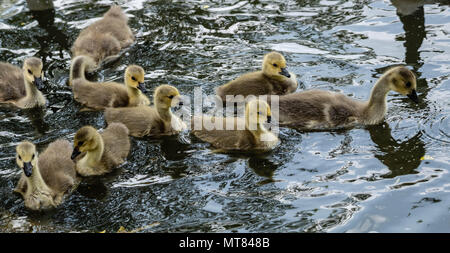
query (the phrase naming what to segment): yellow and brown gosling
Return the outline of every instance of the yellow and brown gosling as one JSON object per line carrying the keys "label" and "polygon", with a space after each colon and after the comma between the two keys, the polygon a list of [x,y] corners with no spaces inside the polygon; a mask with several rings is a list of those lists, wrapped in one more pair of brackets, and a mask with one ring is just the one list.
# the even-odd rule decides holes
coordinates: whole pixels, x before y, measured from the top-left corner
{"label": "yellow and brown gosling", "polygon": [[37,107],[44,107],[46,104],[46,100],[40,90],[44,89],[43,80],[43,62],[38,58],[34,57],[30,57],[24,60],[22,69],[8,63],[0,62],[0,103],[13,105],[23,109]]}
{"label": "yellow and brown gosling", "polygon": [[413,72],[407,68],[402,66],[397,66],[386,71],[378,80],[372,89],[369,100],[363,101],[353,99],[343,94],[339,93],[321,90],[310,90],[286,95],[279,97],[279,120],[280,126],[285,126],[300,129],[330,129],[344,127],[350,127],[356,125],[371,125],[381,123],[385,116],[387,108],[386,98],[388,93],[392,90],[408,97],[418,104],[419,100],[416,91],[416,78]]}
{"label": "yellow and brown gosling", "polygon": [[75,164],[71,159],[72,147],[70,143],[66,140],[59,139],[49,144],[44,152],[38,156],[35,145],[28,141],[24,141],[19,144],[16,149],[16,162],[23,172],[15,190],[22,195],[26,207],[33,210],[42,210],[56,207],[62,203],[65,196],[69,194],[78,186],[79,180],[76,175]]}
{"label": "yellow and brown gosling", "polygon": [[119,51],[129,46],[134,42],[135,37],[128,24],[128,18],[119,6],[113,5],[103,16],[103,18],[95,22],[84,29],[80,33],[71,49],[72,54],[72,58],[81,55],[89,56],[93,59],[95,64],[89,67],[86,71],[91,72],[98,68],[103,61],[110,61],[118,58]]}
{"label": "yellow and brown gosling", "polygon": [[180,93],[175,87],[168,85],[161,85],[154,91],[154,106],[142,106],[122,108],[107,108],[104,113],[105,119],[109,125],[114,122],[120,122],[126,125],[130,131],[130,135],[136,137],[151,136],[170,135],[175,134],[187,128],[185,123],[171,112],[171,108],[180,104]]}
{"label": "yellow and brown gosling", "polygon": [[[203,141],[210,143],[219,152],[247,151],[258,152],[266,152],[271,150],[279,143],[277,136],[265,128],[264,123],[271,121],[271,111],[269,105],[263,100],[254,99],[248,102],[245,109],[245,118],[231,117],[213,117],[207,116],[193,117],[192,124],[193,130],[190,132],[195,136]],[[205,122],[219,128],[212,128],[212,126],[205,127]]]}
{"label": "yellow and brown gosling", "polygon": [[130,150],[130,141],[128,135],[128,130],[125,125],[118,123],[112,123],[100,134],[93,126],[84,126],[77,131],[74,138],[74,148],[71,156],[72,160],[76,160],[76,170],[79,175],[84,176],[93,176],[102,175],[110,172],[115,168],[125,162]]}
{"label": "yellow and brown gosling", "polygon": [[283,95],[291,93],[297,89],[298,85],[295,74],[288,72],[286,61],[283,55],[277,52],[272,52],[265,55],[263,61],[262,70],[245,74],[221,86],[216,89],[216,93],[225,103],[227,95],[235,96],[240,95],[246,97],[249,95],[253,95],[257,96],[262,95]]}
{"label": "yellow and brown gosling", "polygon": [[85,66],[90,64],[90,58],[82,55],[75,58],[71,67],[71,74],[70,74],[73,92],[75,100],[82,104],[86,109],[93,110],[102,110],[108,107],[126,107],[142,105],[149,105],[150,103],[148,98],[144,93],[146,90],[144,84],[144,71],[141,66],[131,65],[126,68],[124,77],[125,85],[114,82],[101,82],[97,83],[89,81],[85,78],[84,72]]}

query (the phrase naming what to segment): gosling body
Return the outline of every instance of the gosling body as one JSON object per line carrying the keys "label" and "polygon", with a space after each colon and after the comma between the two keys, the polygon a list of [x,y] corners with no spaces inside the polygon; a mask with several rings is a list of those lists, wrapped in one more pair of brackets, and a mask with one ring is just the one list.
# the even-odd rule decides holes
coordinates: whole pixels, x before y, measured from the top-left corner
{"label": "gosling body", "polygon": [[97,130],[91,126],[85,126],[78,130],[74,138],[74,149],[71,156],[72,160],[77,160],[76,165],[76,170],[79,175],[87,177],[88,176],[93,176],[102,175],[110,172],[115,168],[125,162],[127,156],[130,150],[130,143],[126,126],[120,123],[112,123],[100,135]]}
{"label": "gosling body", "polygon": [[70,76],[74,97],[74,99],[87,108],[93,110],[103,110],[108,107],[122,107],[142,105],[149,105],[151,101],[142,93],[146,91],[144,84],[144,70],[139,66],[135,65],[131,65],[126,68],[124,77],[125,85],[115,82],[103,82],[97,83],[86,80],[84,72],[87,66],[93,63],[88,56],[77,56],[72,63]]}
{"label": "gosling body", "polygon": [[241,95],[245,97],[249,95],[253,95],[257,96],[262,95],[285,95],[293,92],[297,89],[298,85],[295,74],[288,72],[285,59],[280,53],[272,52],[265,55],[262,67],[262,71],[247,73],[226,84],[219,87],[216,90],[217,95],[224,101],[226,101],[226,96],[229,95],[234,96]]}
{"label": "gosling body", "polygon": [[112,60],[117,58],[120,50],[129,46],[134,42],[135,38],[128,24],[128,18],[119,6],[114,5],[104,14],[102,19],[98,20],[81,31],[74,44],[71,49],[73,58],[80,55],[85,55],[89,56],[94,60],[95,64],[91,66],[86,71],[91,72],[98,68],[100,64],[104,61]]}
{"label": "gosling body", "polygon": [[343,94],[339,93],[320,90],[312,90],[295,93],[279,97],[279,120],[280,126],[285,126],[300,129],[326,129],[351,127],[357,125],[371,125],[381,123],[385,116],[387,109],[386,95],[392,90],[409,97],[418,104],[418,99],[416,91],[416,80],[415,76],[410,70],[405,67],[394,67],[385,72],[376,83],[371,92],[369,100],[363,101],[353,99]]}
{"label": "gosling body", "polygon": [[19,144],[17,150],[16,161],[19,167],[24,170],[15,190],[22,195],[26,207],[33,210],[42,210],[56,207],[62,203],[65,197],[69,194],[78,186],[79,180],[76,175],[75,164],[70,158],[72,151],[72,146],[68,141],[59,139],[49,145],[44,152],[37,157],[36,147],[31,143],[26,141]]}
{"label": "gosling body", "polygon": [[47,101],[39,89],[43,89],[43,84],[42,80],[43,76],[42,67],[43,69],[42,61],[35,57],[30,57],[24,61],[22,69],[8,63],[0,62],[0,103],[5,104],[9,104],[23,109],[37,107],[44,107]]}
{"label": "gosling body", "polygon": [[126,125],[130,132],[130,135],[135,137],[169,135],[173,135],[187,128],[186,127],[185,123],[171,112],[171,107],[177,105],[181,95],[175,87],[168,85],[161,85],[155,90],[154,97],[154,106],[142,106],[123,108],[106,108],[104,116],[108,124],[115,122],[120,122]]}

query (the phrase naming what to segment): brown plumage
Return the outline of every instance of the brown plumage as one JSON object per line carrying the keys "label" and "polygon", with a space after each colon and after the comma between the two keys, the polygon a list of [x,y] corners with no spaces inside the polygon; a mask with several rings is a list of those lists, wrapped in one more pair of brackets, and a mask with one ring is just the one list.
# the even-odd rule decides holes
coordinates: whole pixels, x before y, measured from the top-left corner
{"label": "brown plumage", "polygon": [[224,102],[227,95],[241,95],[245,97],[249,95],[282,95],[291,93],[296,90],[298,85],[295,74],[291,73],[287,71],[286,62],[283,56],[276,52],[272,52],[265,55],[262,66],[262,71],[253,72],[245,74],[217,88],[216,91],[217,94]]}
{"label": "brown plumage", "polygon": [[120,50],[131,45],[135,39],[134,35],[128,25],[128,19],[119,6],[114,5],[104,14],[102,19],[98,20],[81,31],[71,50],[73,58],[80,55],[86,55],[92,57],[94,60],[95,64],[86,70],[90,72],[96,69],[101,62],[110,58],[113,59],[118,57]]}
{"label": "brown plumage", "polygon": [[279,120],[280,126],[286,126],[301,129],[328,129],[340,127],[350,127],[357,124],[368,125],[381,123],[384,118],[387,108],[386,97],[389,91],[393,90],[401,94],[406,95],[416,102],[418,102],[416,91],[416,80],[415,76],[410,70],[405,67],[394,67],[385,72],[379,79],[372,90],[369,100],[363,101],[353,99],[343,94],[320,90],[310,90],[286,95],[279,97]]}
{"label": "brown plumage", "polygon": [[18,165],[23,171],[22,175],[15,190],[23,196],[26,207],[33,210],[45,209],[57,206],[62,203],[64,196],[72,192],[77,186],[80,180],[76,177],[75,164],[70,158],[72,151],[72,145],[66,140],[59,139],[49,144],[45,151],[38,157],[35,146],[32,143],[24,141],[17,146],[17,150],[16,161]]}
{"label": "brown plumage", "polygon": [[42,80],[43,76],[42,68],[43,68],[42,62],[40,59],[33,57],[29,57],[24,61],[22,69],[8,63],[0,62],[0,103],[11,104],[20,108],[30,108],[38,106],[45,106],[46,102],[45,98],[39,90],[43,88]]}
{"label": "brown plumage", "polygon": [[126,68],[124,76],[125,85],[115,82],[103,82],[97,83],[86,80],[84,73],[85,68],[92,63],[90,57],[84,56],[78,56],[73,61],[71,67],[70,77],[73,90],[74,98],[77,101],[87,108],[95,110],[102,110],[108,107],[122,107],[142,105],[146,105],[150,104],[149,99],[141,91],[145,91],[144,82],[144,70],[139,66],[135,65],[131,65]]}
{"label": "brown plumage", "polygon": [[18,100],[26,95],[25,86],[23,75],[23,71],[18,67],[4,62],[0,62],[0,101]]}
{"label": "brown plumage", "polygon": [[[203,141],[208,142],[220,152],[244,151],[263,152],[272,150],[278,142],[278,138],[272,133],[265,128],[263,124],[266,120],[270,122],[271,112],[269,105],[265,102],[261,100],[252,100],[246,104],[245,118],[230,117],[226,118],[220,117],[212,117],[208,116],[194,117],[192,121],[192,134]],[[205,126],[205,122],[208,122],[209,126]],[[228,128],[227,124],[232,126]]]}
{"label": "brown plumage", "polygon": [[78,173],[83,176],[89,176],[100,175],[108,173],[118,166],[125,162],[127,156],[130,150],[130,143],[128,135],[129,132],[125,125],[118,123],[111,123],[100,135],[96,129],[91,126],[85,126],[78,130],[74,138],[74,148],[71,158],[76,159],[83,151],[86,154],[76,162],[76,169]]}
{"label": "brown plumage", "polygon": [[176,105],[180,98],[180,95],[178,91],[175,87],[168,85],[161,85],[155,90],[154,99],[154,107],[144,106],[121,108],[106,108],[104,115],[108,124],[115,122],[120,122],[126,125],[130,132],[130,135],[136,137],[149,136],[170,135],[175,134],[186,128],[186,125],[176,116],[172,114],[171,107]]}

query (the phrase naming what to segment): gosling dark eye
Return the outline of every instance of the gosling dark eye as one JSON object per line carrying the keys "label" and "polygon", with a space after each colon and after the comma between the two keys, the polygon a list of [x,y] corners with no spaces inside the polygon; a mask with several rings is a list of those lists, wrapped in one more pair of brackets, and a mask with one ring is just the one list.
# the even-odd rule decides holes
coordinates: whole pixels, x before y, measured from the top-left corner
{"label": "gosling dark eye", "polygon": [[32,155],[32,161],[35,157],[35,154]]}
{"label": "gosling dark eye", "polygon": [[134,77],[130,78],[134,81],[136,81],[138,80]]}
{"label": "gosling dark eye", "polygon": [[412,83],[411,85],[411,82],[407,82],[406,85],[406,87],[409,87],[407,88],[411,87]]}
{"label": "gosling dark eye", "polygon": [[274,67],[278,67],[278,65],[274,63],[273,65]]}
{"label": "gosling dark eye", "polygon": [[28,68],[28,73],[31,74],[33,74],[31,70],[29,69]]}
{"label": "gosling dark eye", "polygon": [[19,160],[22,160],[21,156],[19,154],[18,156]]}
{"label": "gosling dark eye", "polygon": [[81,146],[85,143],[82,141],[77,143],[79,144],[76,146]]}
{"label": "gosling dark eye", "polygon": [[171,95],[167,97],[170,99],[174,99],[172,98],[175,96]]}

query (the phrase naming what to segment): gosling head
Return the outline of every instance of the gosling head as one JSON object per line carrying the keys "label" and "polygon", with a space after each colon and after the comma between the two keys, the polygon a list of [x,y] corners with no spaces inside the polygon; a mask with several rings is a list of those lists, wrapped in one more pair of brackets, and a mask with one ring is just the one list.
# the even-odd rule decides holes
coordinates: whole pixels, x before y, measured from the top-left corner
{"label": "gosling head", "polygon": [[286,61],[284,57],[284,56],[277,52],[272,52],[265,55],[263,61],[263,73],[267,76],[273,78],[281,79],[284,78],[290,78],[291,76],[288,71],[287,68]]}
{"label": "gosling head", "polygon": [[172,107],[179,106],[183,105],[181,101],[180,95],[179,91],[175,87],[168,85],[161,85],[155,90],[154,97],[154,103],[157,107],[165,109],[168,109]]}
{"label": "gosling head", "polygon": [[29,83],[32,83],[40,90],[44,88],[42,78],[43,80],[43,65],[42,61],[38,58],[34,57],[30,57],[25,60],[23,66],[23,71],[25,80]]}
{"label": "gosling head", "polygon": [[83,152],[87,152],[93,150],[97,148],[99,144],[98,139],[98,135],[99,135],[96,129],[91,126],[84,126],[77,131],[74,138],[74,149],[72,153],[71,158],[73,160],[79,155]]}
{"label": "gosling head", "polygon": [[391,89],[399,93],[407,96],[416,103],[420,102],[419,101],[416,91],[416,87],[417,85],[415,76],[413,72],[405,67],[401,66],[399,67],[395,67],[391,69],[386,73],[388,78],[389,85]]}
{"label": "gosling head", "polygon": [[128,21],[128,18],[124,13],[120,6],[116,5],[112,5],[109,10],[104,14],[104,17],[108,17],[117,18],[122,20],[126,22]]}
{"label": "gosling head", "polygon": [[130,87],[138,89],[144,93],[146,92],[146,89],[144,85],[144,77],[145,73],[142,67],[135,65],[131,65],[126,68],[125,73],[125,83]]}
{"label": "gosling head", "polygon": [[31,176],[33,172],[33,168],[36,168],[37,162],[37,154],[36,150],[35,145],[30,142],[26,141],[22,141],[16,148],[16,162],[18,166],[22,169],[25,175],[25,176],[29,177]]}
{"label": "gosling head", "polygon": [[257,99],[248,102],[246,106],[246,110],[245,114],[247,118],[247,123],[250,131],[251,130],[256,130],[258,125],[260,126],[266,122],[270,123],[271,121],[271,113],[270,106],[265,101]]}

